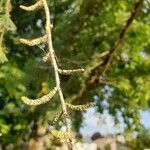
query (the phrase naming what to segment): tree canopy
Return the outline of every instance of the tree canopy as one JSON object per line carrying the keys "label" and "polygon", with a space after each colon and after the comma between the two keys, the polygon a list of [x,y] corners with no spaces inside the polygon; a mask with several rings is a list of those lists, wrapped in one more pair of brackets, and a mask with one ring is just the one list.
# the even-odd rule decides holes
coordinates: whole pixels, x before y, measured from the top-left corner
{"label": "tree canopy", "polygon": [[[150,108],[150,92],[149,94],[150,83],[150,4],[148,0],[118,0],[111,1],[105,0],[47,0],[51,14],[51,20],[53,25],[52,34],[52,38],[58,62],[60,68],[72,69],[77,68],[86,68],[82,76],[73,76],[61,75],[61,83],[66,101],[75,104],[84,104],[88,102],[96,102],[96,109],[100,114],[103,110],[108,109],[110,114],[114,116],[117,123],[118,119],[118,112],[120,112],[123,118],[128,130],[140,130],[140,111],[145,110]],[[53,71],[49,62],[45,63],[41,60],[46,53],[47,45],[42,45],[31,47],[22,44],[18,41],[21,37],[30,39],[31,38],[43,35],[45,22],[46,19],[44,13],[40,10],[33,12],[26,12],[20,9],[18,5],[30,5],[35,3],[35,0],[28,1],[22,0],[15,0],[11,1],[11,6],[4,0],[0,0],[0,90],[0,143],[4,144],[14,143],[16,144],[23,140],[28,140],[33,133],[36,137],[38,133],[34,133],[35,121],[38,125],[47,126],[45,123],[52,119],[60,108],[58,96],[55,102],[36,107],[29,107],[22,103],[20,99],[23,95],[29,96],[33,98],[39,97],[45,94],[54,87],[54,78]],[[75,131],[78,131],[82,123],[82,112],[71,112],[71,120]],[[63,124],[59,123],[56,128],[58,128]],[[103,104],[107,101],[107,105]]]}

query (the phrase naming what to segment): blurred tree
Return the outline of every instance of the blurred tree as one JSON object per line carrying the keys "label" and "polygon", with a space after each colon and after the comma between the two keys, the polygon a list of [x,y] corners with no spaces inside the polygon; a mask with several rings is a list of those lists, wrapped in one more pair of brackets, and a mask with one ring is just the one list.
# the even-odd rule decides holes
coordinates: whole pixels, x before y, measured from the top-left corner
{"label": "blurred tree", "polygon": [[[148,1],[140,0],[122,0],[118,1],[88,0],[47,0],[52,14],[52,21],[54,26],[53,31],[53,41],[55,50],[58,57],[58,62],[62,68],[78,68],[82,67],[86,69],[83,77],[75,77],[61,76],[63,88],[66,97],[70,97],[67,100],[77,104],[82,104],[91,101],[97,101],[97,110],[101,113],[104,109],[108,109],[110,113],[118,119],[117,115],[120,111],[128,130],[138,130],[140,125],[140,110],[150,109],[150,96],[149,92],[150,82],[150,27],[149,23],[150,17],[150,5]],[[34,98],[41,95],[43,83],[51,89],[54,85],[54,79],[49,63],[42,62],[42,56],[46,53],[42,48],[46,49],[45,45],[37,46],[30,48],[19,43],[19,38],[22,37],[28,38],[35,37],[42,35],[45,20],[43,12],[39,11],[32,13],[26,13],[18,7],[22,4],[27,5],[34,4],[36,0],[32,0],[28,2],[24,0],[15,0],[11,1],[12,6],[9,8],[10,14],[6,12],[6,0],[0,0],[0,90],[0,134],[1,132],[0,142],[3,146],[12,143],[16,146],[23,140],[25,141],[45,135],[47,131],[39,135],[37,127],[43,126],[46,128],[45,122],[53,118],[56,112],[59,108],[59,100],[52,104],[45,105],[34,108],[30,108],[24,105],[20,100],[21,95],[27,95]],[[72,123],[75,131],[79,131],[82,121],[82,113],[72,113]],[[104,101],[107,101],[107,106],[102,105]],[[92,98],[95,96],[99,97],[96,99]],[[1,32],[4,28],[6,32]],[[62,124],[60,122],[59,128]]]}
{"label": "blurred tree", "polygon": [[146,149],[150,147],[150,129],[148,129],[142,128],[138,134],[136,138],[136,139],[133,140],[129,142],[129,144],[132,150],[138,150],[136,149],[141,150]]}

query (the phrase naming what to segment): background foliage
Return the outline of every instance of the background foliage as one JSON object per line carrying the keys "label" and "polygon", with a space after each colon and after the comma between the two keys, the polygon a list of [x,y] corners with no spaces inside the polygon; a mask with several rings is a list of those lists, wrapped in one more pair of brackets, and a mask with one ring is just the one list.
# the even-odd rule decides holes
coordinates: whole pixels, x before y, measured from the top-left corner
{"label": "background foliage", "polygon": [[[37,108],[30,108],[24,105],[20,100],[21,95],[27,95],[34,98],[42,95],[48,92],[54,85],[54,78],[52,70],[49,63],[42,62],[42,57],[46,52],[44,45],[37,46],[30,48],[19,43],[19,37],[33,38],[42,35],[45,16],[40,10],[35,13],[26,13],[19,8],[19,4],[30,5],[36,1],[12,0],[11,18],[4,13],[4,1],[0,0],[0,29],[5,28],[3,43],[0,48],[0,123],[0,134],[1,132],[0,142],[4,145],[11,143],[17,144],[21,141],[30,139],[35,122],[43,124],[46,121],[52,119],[54,115],[59,108],[59,103],[56,99],[56,103],[41,106]],[[116,40],[126,21],[130,15],[137,0],[113,0],[115,1],[101,0],[48,0],[50,10],[54,27],[53,30],[53,41],[59,65],[63,68],[86,68],[86,71],[99,62],[104,58],[97,59],[97,55],[110,49]],[[117,114],[120,112],[127,126],[127,131],[140,130],[140,111],[145,110],[150,108],[150,96],[149,92],[150,84],[150,11],[150,4],[145,0],[141,10],[138,16],[133,22],[121,46],[116,52],[113,58],[106,74],[103,78],[107,82],[99,84],[89,90],[87,88],[85,95],[78,99],[73,101],[75,103],[85,103],[89,101],[97,101],[97,111],[101,113],[106,109],[118,120]],[[68,102],[72,100],[72,96],[76,96],[83,86],[85,86],[83,81],[86,79],[86,74],[82,77],[74,76],[76,77],[61,76],[63,89]],[[81,113],[72,113],[72,118],[73,126],[75,131],[79,131],[83,119]],[[107,101],[107,105],[102,104]],[[94,99],[95,95],[98,99]]]}

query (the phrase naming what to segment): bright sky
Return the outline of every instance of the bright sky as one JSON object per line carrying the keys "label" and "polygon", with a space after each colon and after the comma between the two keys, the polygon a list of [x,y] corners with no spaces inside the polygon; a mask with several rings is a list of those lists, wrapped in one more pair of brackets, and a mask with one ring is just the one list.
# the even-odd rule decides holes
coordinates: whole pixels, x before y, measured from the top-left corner
{"label": "bright sky", "polygon": [[141,119],[142,123],[146,128],[150,128],[150,109],[149,111],[145,111],[141,113],[141,117],[142,115]]}
{"label": "bright sky", "polygon": [[[110,116],[106,110],[103,115],[96,113],[94,108],[90,108],[84,115],[85,120],[84,118],[83,128],[82,126],[81,131],[82,135],[86,136],[90,136],[94,134],[92,133],[99,132],[104,135],[107,134],[115,133],[119,133],[123,132],[123,130],[125,126],[122,120],[120,116],[120,122],[122,122],[120,125],[115,126],[115,124],[113,119],[114,118]],[[144,126],[146,127],[150,127],[150,111],[146,111],[141,113],[141,120]]]}

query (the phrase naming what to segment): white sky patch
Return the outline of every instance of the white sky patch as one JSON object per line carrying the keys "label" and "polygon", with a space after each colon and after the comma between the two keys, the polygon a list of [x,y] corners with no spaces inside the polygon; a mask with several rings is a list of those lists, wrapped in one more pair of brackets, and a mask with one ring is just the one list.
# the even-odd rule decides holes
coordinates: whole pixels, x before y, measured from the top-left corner
{"label": "white sky patch", "polygon": [[147,128],[150,128],[150,110],[146,111],[142,111],[141,114],[141,121],[143,125]]}
{"label": "white sky patch", "polygon": [[115,126],[114,118],[110,115],[109,115],[107,111],[103,111],[105,112],[102,114],[96,113],[96,110],[93,108],[89,109],[84,115],[84,119],[83,126],[80,131],[81,131],[82,135],[86,137],[86,136],[90,136],[91,137],[95,132],[99,132],[103,135],[111,134],[122,133],[124,130],[125,125],[123,123],[116,125]]}
{"label": "white sky patch", "polygon": [[[114,119],[109,113],[108,115],[108,111],[104,111],[104,113],[102,114],[97,113],[95,108],[90,108],[84,115],[84,119],[83,126],[80,130],[85,140],[90,140],[90,138],[95,132],[99,132],[103,135],[111,134],[122,133],[123,133],[126,126],[123,122],[123,118],[118,114],[119,119],[120,123],[121,124],[115,125]],[[147,128],[150,128],[150,111],[142,111],[141,114],[141,121],[143,125]]]}

